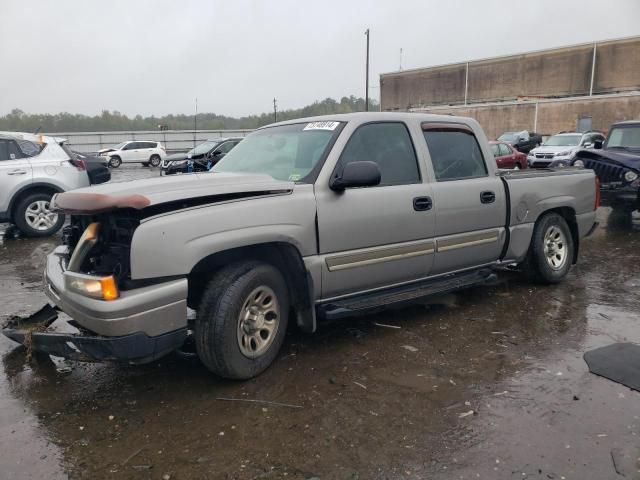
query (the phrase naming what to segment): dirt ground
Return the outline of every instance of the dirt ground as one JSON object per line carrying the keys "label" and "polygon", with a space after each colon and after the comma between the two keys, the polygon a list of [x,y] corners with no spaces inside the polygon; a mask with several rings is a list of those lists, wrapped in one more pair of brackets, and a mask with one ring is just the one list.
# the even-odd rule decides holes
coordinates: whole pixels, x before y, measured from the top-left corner
{"label": "dirt ground", "polygon": [[[434,303],[324,325],[311,337],[291,330],[277,362],[259,378],[245,382],[224,381],[208,373],[197,360],[173,355],[147,366],[130,367],[111,364],[80,364],[60,360],[27,362],[24,350],[0,336],[0,477],[7,479],[41,478],[244,479],[591,479],[640,478],[640,393],[589,373],[582,356],[589,349],[621,341],[640,342],[640,235],[625,219],[604,208],[598,211],[599,229],[582,244],[581,260],[561,286],[535,287],[513,273],[500,274],[498,284],[446,296]],[[30,314],[46,302],[40,281],[45,257],[59,243],[59,237],[38,240],[15,238],[12,229],[0,224],[0,288],[1,296],[0,323],[10,316]],[[148,169],[127,166],[114,173],[115,181],[158,173]],[[237,399],[280,403],[242,402]]]}

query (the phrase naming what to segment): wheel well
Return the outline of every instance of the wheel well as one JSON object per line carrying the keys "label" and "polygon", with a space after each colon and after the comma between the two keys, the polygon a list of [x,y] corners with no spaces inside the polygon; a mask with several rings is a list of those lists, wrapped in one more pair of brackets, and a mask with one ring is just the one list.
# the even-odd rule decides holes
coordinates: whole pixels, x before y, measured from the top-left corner
{"label": "wheel well", "polygon": [[548,210],[542,213],[539,218],[548,213],[554,213],[558,214],[564,218],[568,225],[570,230],[574,246],[574,250],[572,262],[574,264],[576,264],[578,259],[579,245],[580,242],[579,233],[576,217],[576,213],[574,209],[570,207],[559,207],[552,209]]}
{"label": "wheel well", "polygon": [[46,193],[51,195],[62,192],[62,190],[54,186],[50,185],[30,185],[17,193],[11,201],[9,208],[9,214],[12,222],[14,219],[14,212],[17,205],[25,198],[29,195],[37,193]]}
{"label": "wheel well", "polygon": [[227,264],[241,261],[258,260],[272,265],[280,270],[284,277],[288,287],[293,315],[295,316],[297,325],[304,331],[311,332],[315,331],[315,311],[312,299],[312,281],[307,272],[302,257],[296,247],[290,244],[282,242],[269,243],[247,246],[216,253],[206,257],[197,263],[188,275],[188,304],[190,308],[197,308],[207,283],[214,273]]}

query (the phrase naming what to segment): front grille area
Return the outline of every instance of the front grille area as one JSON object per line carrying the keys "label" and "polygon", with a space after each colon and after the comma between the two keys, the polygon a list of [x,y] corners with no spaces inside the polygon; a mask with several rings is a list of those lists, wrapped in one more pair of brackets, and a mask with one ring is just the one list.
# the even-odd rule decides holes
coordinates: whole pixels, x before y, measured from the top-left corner
{"label": "front grille area", "polygon": [[534,156],[538,159],[553,159],[554,155],[555,154],[549,153],[551,154],[542,154],[538,153]]}
{"label": "front grille area", "polygon": [[585,168],[593,169],[598,177],[601,183],[622,182],[624,178],[624,175],[628,169],[615,165],[599,161],[584,159]]}

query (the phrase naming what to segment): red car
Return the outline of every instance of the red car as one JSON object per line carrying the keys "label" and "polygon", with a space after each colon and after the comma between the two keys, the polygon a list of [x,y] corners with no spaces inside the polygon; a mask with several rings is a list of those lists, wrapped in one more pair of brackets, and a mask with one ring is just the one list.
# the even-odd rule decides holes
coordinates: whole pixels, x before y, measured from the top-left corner
{"label": "red car", "polygon": [[523,169],[527,168],[527,158],[526,154],[520,152],[506,142],[496,141],[490,141],[490,146],[498,167],[502,169]]}

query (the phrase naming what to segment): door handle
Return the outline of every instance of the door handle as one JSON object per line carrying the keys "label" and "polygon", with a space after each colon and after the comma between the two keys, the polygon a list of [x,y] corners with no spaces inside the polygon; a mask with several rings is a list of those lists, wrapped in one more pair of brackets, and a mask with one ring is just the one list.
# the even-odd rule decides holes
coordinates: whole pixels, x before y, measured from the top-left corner
{"label": "door handle", "polygon": [[7,173],[9,175],[22,175],[27,174],[27,171],[25,170],[13,170]]}
{"label": "door handle", "polygon": [[430,197],[426,196],[427,197],[415,197],[413,200],[413,207],[415,211],[426,211],[431,209],[433,205],[432,199]]}
{"label": "door handle", "polygon": [[494,192],[492,191],[484,191],[480,193],[480,197],[481,203],[485,204],[492,203],[494,202],[496,197]]}

